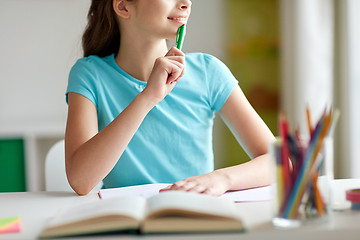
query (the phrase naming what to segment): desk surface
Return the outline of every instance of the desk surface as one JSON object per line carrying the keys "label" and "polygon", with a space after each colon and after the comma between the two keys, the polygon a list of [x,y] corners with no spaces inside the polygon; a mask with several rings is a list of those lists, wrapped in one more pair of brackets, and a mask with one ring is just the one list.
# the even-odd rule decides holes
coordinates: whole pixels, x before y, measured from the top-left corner
{"label": "desk surface", "polygon": [[[271,224],[271,207],[272,203],[269,201],[260,202],[238,203],[237,205],[241,212],[241,214],[248,232],[242,233],[191,234],[147,235],[143,236],[131,235],[107,235],[65,239],[140,239],[144,240],[161,239],[232,239],[297,239],[341,239],[345,237],[348,239],[359,239],[360,231],[360,211],[354,211],[349,209],[350,203],[346,202],[344,193],[346,189],[355,188],[360,188],[360,179],[353,179],[349,180],[334,180],[334,202],[338,203],[338,207],[342,210],[333,211],[331,220],[327,222],[307,225],[298,228],[285,230],[274,228]],[[80,203],[99,200],[97,194],[93,193],[86,196],[78,196],[74,193],[58,192],[29,192],[25,193],[0,193],[0,217],[13,217],[17,216],[21,217],[21,233],[0,234],[0,239],[36,239],[48,220],[62,207]]]}

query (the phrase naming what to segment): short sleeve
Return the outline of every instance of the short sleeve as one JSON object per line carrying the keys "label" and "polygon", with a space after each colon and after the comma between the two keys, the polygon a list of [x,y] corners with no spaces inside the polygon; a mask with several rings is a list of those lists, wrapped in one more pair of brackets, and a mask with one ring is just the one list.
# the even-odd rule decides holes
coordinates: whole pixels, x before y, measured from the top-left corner
{"label": "short sleeve", "polygon": [[68,92],[74,92],[80,94],[87,98],[94,103],[95,106],[97,106],[96,91],[96,78],[95,74],[91,70],[91,63],[87,58],[82,58],[77,61],[71,69],[69,74],[67,90],[66,91],[66,102],[68,102]]}
{"label": "short sleeve", "polygon": [[209,95],[211,108],[217,112],[219,112],[222,107],[230,95],[235,86],[239,83],[226,65],[218,59],[210,55],[204,54],[204,58],[206,66],[206,74],[207,78]]}

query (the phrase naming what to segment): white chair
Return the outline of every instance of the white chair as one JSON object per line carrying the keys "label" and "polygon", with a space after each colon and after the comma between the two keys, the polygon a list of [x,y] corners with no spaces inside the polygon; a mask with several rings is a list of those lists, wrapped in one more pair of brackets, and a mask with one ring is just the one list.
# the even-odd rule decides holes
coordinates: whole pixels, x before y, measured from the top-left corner
{"label": "white chair", "polygon": [[[60,140],[55,144],[51,147],[46,156],[45,163],[45,187],[46,191],[59,191],[74,192],[67,180],[65,166],[65,144],[64,140]],[[97,192],[102,186],[102,181],[97,186],[96,185],[92,191]]]}

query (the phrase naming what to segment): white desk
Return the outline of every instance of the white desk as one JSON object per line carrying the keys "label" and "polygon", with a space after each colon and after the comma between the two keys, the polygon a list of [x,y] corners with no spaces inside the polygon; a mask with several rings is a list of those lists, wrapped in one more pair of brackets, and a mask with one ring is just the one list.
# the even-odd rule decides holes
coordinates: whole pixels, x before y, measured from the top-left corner
{"label": "white desk", "polygon": [[[334,180],[335,197],[335,201],[343,203],[342,207],[346,209],[339,211],[333,211],[332,220],[325,223],[308,225],[293,229],[284,230],[274,228],[271,224],[271,202],[238,203],[237,206],[241,210],[243,219],[247,229],[246,233],[237,233],[195,234],[144,235],[105,235],[70,238],[65,239],[79,239],[83,240],[92,239],[140,239],[144,240],[163,239],[172,239],[176,240],[185,239],[204,239],[208,240],[217,239],[289,239],[294,240],[298,239],[307,240],[314,239],[318,240],[323,239],[360,239],[360,211],[354,211],[349,209],[350,205],[345,200],[344,190],[351,188],[360,188],[360,179],[354,179],[350,180]],[[86,196],[78,196],[74,193],[56,192],[39,192],[33,193],[30,192],[26,193],[0,193],[0,217],[21,216],[21,232],[12,234],[0,234],[0,239],[36,239],[48,220],[56,213],[59,208],[78,203],[84,203],[90,201],[98,201],[97,195],[93,193]]]}

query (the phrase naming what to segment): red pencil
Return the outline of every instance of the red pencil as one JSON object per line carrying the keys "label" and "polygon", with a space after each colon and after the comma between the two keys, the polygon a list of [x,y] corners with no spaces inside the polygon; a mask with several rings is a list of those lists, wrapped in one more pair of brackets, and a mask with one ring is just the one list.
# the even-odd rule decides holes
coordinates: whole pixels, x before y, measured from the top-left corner
{"label": "red pencil", "polygon": [[284,190],[285,188],[284,195],[286,199],[288,196],[292,186],[292,178],[290,174],[290,170],[289,155],[287,143],[288,131],[288,122],[285,114],[280,114],[279,123],[279,129],[281,140],[282,138],[281,155],[283,168],[283,172]]}

